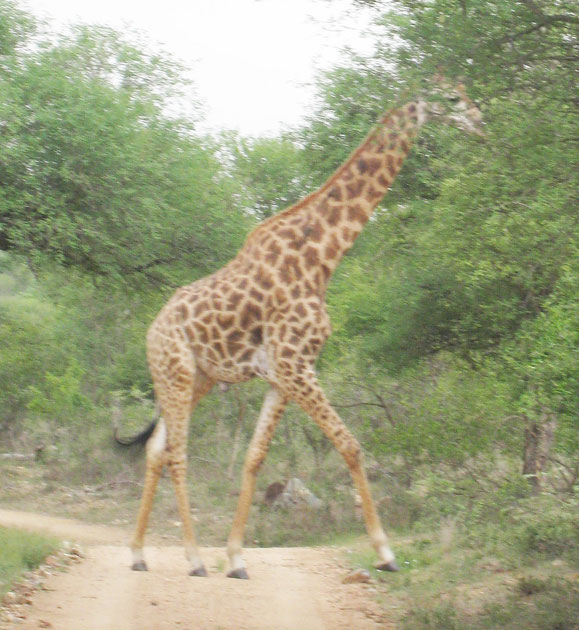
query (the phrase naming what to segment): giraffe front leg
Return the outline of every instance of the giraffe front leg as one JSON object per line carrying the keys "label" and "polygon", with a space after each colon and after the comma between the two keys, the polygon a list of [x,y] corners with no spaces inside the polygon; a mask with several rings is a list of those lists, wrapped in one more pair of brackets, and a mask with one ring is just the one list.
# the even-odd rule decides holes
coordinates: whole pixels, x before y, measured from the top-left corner
{"label": "giraffe front leg", "polygon": [[363,465],[363,458],[360,444],[350,432],[339,417],[330,404],[312,373],[306,387],[294,387],[296,401],[315,421],[326,435],[332,442],[347,464],[354,484],[361,498],[365,525],[367,531],[378,557],[378,561],[375,565],[378,570],[398,572],[399,568],[395,561],[395,557],[389,546],[387,537],[383,529],[376,511]]}
{"label": "giraffe front leg", "polygon": [[242,485],[237,508],[232,527],[228,540],[227,551],[230,567],[227,577],[243,579],[249,579],[242,555],[243,536],[249,513],[254,492],[257,473],[265,458],[276,427],[286,406],[287,402],[280,392],[272,388],[266,395],[255,431],[246,456],[243,469]]}

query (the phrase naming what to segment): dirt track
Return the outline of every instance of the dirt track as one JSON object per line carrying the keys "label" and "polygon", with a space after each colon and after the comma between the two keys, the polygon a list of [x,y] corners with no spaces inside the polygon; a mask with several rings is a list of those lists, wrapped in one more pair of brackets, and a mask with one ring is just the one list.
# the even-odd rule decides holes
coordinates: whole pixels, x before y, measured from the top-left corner
{"label": "dirt track", "polygon": [[181,628],[200,630],[365,630],[390,627],[379,608],[371,599],[367,584],[342,584],[341,580],[347,573],[335,550],[324,548],[285,548],[247,549],[245,555],[251,579],[247,581],[228,579],[223,575],[224,555],[223,549],[205,549],[203,554],[210,578],[188,578],[182,549],[178,547],[153,547],[146,549],[150,572],[142,573],[129,571],[130,556],[125,544],[128,535],[122,530],[0,509],[0,524],[50,532],[85,544],[86,559],[63,573],[52,575],[26,608],[26,620],[17,624],[9,624],[6,629],[105,630],[159,630]]}

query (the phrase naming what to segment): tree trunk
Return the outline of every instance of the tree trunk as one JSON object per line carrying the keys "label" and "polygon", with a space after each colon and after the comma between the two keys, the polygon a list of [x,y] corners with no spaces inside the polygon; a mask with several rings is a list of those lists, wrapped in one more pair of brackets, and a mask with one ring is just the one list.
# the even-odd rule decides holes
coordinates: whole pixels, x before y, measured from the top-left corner
{"label": "tree trunk", "polygon": [[533,494],[538,494],[542,489],[542,475],[547,463],[550,453],[553,441],[556,425],[556,421],[552,414],[545,411],[539,421],[535,421],[525,416],[526,427],[525,428],[525,439],[523,469],[523,473],[528,479],[532,489]]}

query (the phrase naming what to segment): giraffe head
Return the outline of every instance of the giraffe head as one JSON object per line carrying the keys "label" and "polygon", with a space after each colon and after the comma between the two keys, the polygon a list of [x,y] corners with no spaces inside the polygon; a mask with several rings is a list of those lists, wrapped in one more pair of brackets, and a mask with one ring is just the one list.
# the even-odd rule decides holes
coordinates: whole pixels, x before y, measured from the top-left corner
{"label": "giraffe head", "polygon": [[423,104],[423,109],[425,116],[425,120],[438,120],[473,134],[484,137],[482,114],[474,102],[467,96],[465,86],[461,83],[454,85],[438,74],[434,80],[428,95]]}

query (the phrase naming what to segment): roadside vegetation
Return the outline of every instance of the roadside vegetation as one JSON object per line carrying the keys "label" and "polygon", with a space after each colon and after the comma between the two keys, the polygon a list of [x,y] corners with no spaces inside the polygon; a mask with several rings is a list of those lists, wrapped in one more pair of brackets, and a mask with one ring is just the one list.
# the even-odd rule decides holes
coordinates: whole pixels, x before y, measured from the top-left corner
{"label": "roadside vegetation", "polygon": [[13,584],[23,577],[25,573],[35,569],[45,561],[46,557],[55,552],[59,547],[59,543],[56,539],[15,529],[0,527],[0,601]]}
{"label": "roadside vegetation", "polygon": [[[2,505],[63,514],[116,524],[133,524],[142,479],[143,455],[114,448],[111,437],[114,424],[128,436],[149,422],[153,411],[152,390],[144,355],[144,336],[150,321],[176,287],[208,274],[229,260],[253,225],[313,190],[345,159],[384,109],[415,95],[437,71],[464,82],[482,110],[486,125],[485,141],[433,126],[425,129],[395,184],[333,279],[328,296],[334,331],[319,362],[319,375],[334,405],[363,445],[375,498],[404,570],[395,576],[374,574],[377,595],[402,629],[525,628],[545,630],[577,629],[579,550],[579,335],[578,166],[577,14],[572,0],[372,2],[381,29],[373,57],[361,59],[345,53],[342,65],[319,77],[317,106],[302,127],[274,138],[244,138],[228,132],[210,138],[196,132],[197,119],[179,105],[194,93],[181,65],[131,35],[84,25],[59,36],[37,22],[14,0],[0,0],[0,464]],[[353,566],[370,564],[347,470],[316,427],[292,406],[280,426],[261,474],[247,536],[248,545],[342,544]],[[235,504],[241,464],[263,396],[263,384],[256,382],[211,393],[197,409],[190,429],[190,494],[201,544],[224,545]],[[268,483],[298,476],[324,502],[320,511],[289,514],[266,506],[261,500]],[[0,560],[21,568],[38,561],[52,543],[18,543],[18,535],[2,531]],[[164,537],[179,538],[178,518],[170,484],[163,480],[150,527]]]}

